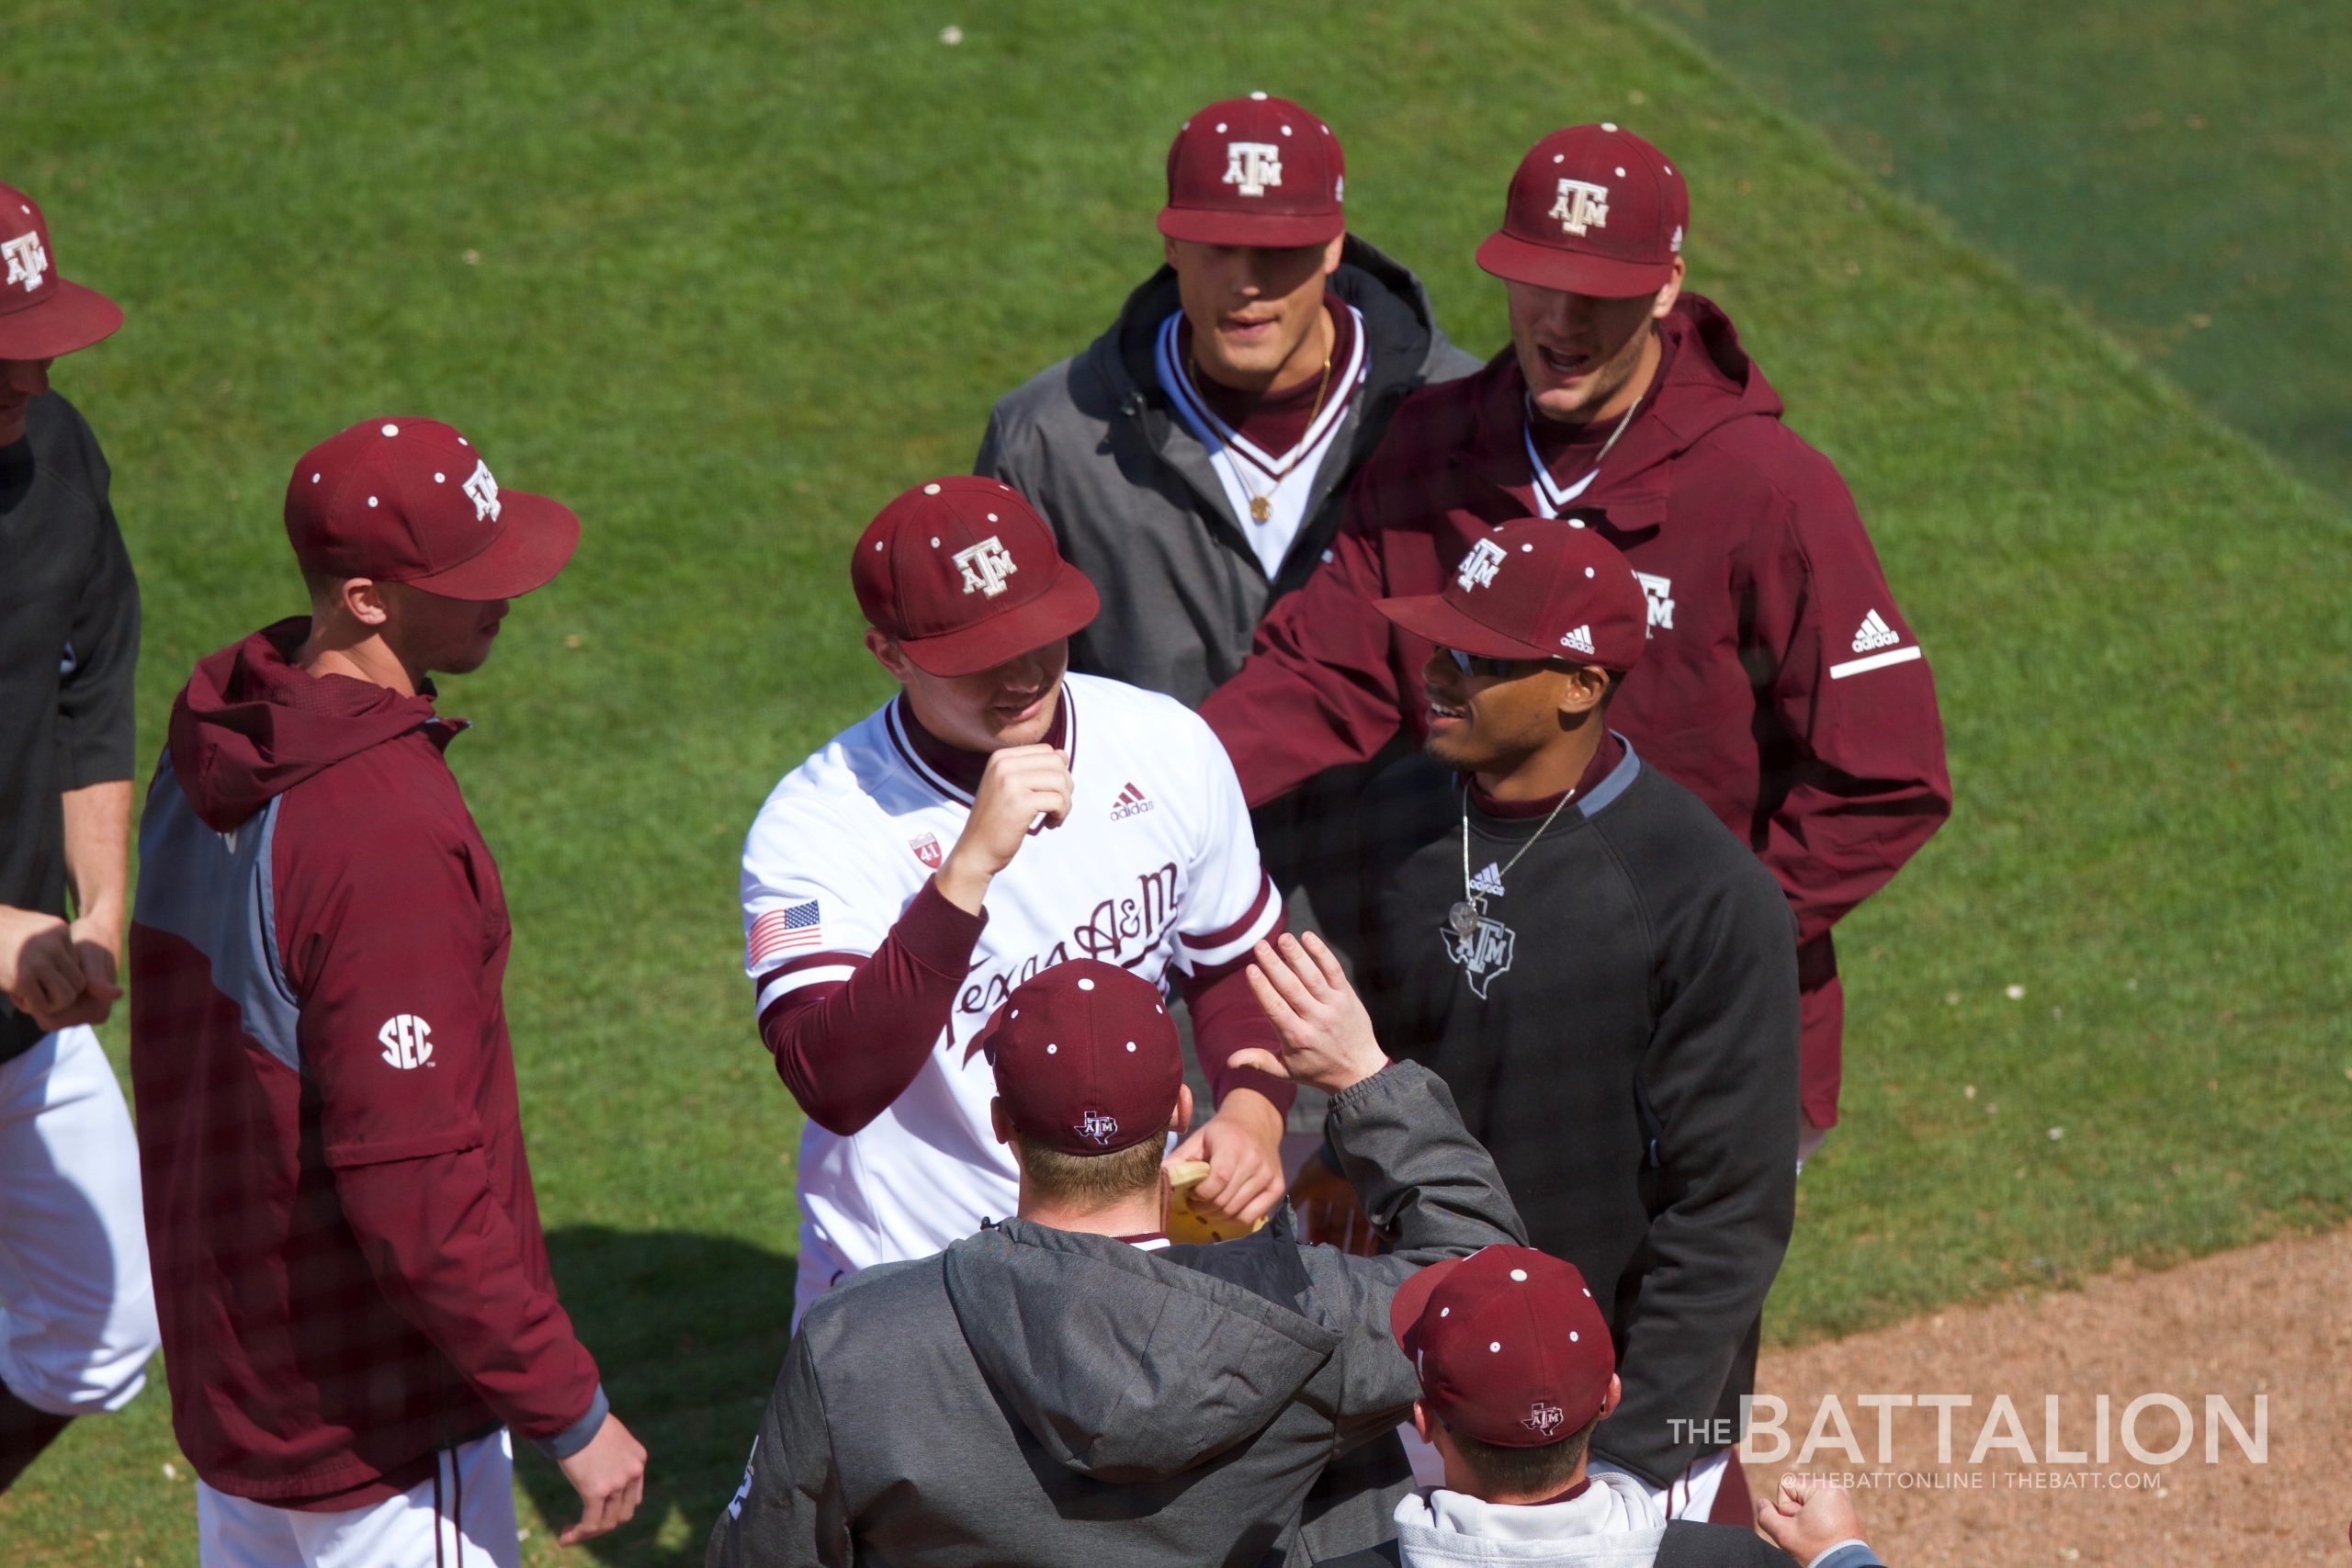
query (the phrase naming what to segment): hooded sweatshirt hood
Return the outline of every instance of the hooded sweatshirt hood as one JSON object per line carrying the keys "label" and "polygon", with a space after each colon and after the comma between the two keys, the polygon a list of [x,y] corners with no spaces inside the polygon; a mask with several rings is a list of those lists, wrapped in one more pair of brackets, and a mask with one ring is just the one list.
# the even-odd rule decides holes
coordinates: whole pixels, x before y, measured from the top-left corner
{"label": "hooded sweatshirt hood", "polygon": [[960,1242],[944,1254],[945,1288],[968,1348],[996,1393],[1052,1458],[1080,1474],[1114,1483],[1151,1482],[1200,1466],[1266,1427],[1339,1347],[1340,1336],[1238,1285],[1172,1264],[1112,1238],[1058,1231],[1015,1219]]}
{"label": "hooded sweatshirt hood", "polygon": [[327,767],[435,720],[433,701],[341,675],[314,676],[290,661],[309,635],[309,617],[292,617],[266,627],[202,660],[174,703],[166,739],[175,779],[201,821],[215,831],[229,831],[264,808],[272,799]]}
{"label": "hooded sweatshirt hood", "polygon": [[1604,1472],[1591,1474],[1587,1488],[1567,1501],[1531,1506],[1497,1505],[1443,1488],[1410,1495],[1398,1505],[1396,1514],[1400,1561],[1408,1568],[1651,1568],[1663,1539],[1666,1522],[1645,1487],[1630,1476]]}

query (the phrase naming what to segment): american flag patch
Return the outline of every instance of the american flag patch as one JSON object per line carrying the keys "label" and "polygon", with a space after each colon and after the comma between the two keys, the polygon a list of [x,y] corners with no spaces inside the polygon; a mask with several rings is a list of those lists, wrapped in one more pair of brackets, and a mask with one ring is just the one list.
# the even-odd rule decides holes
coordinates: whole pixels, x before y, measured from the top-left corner
{"label": "american flag patch", "polygon": [[822,938],[818,899],[770,909],[754,919],[749,935],[749,965],[756,971],[775,957],[791,951],[818,948]]}

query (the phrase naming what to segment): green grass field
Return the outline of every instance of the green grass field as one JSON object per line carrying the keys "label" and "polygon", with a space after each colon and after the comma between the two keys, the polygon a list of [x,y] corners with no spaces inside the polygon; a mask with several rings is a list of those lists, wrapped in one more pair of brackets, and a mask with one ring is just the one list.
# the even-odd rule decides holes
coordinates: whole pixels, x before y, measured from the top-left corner
{"label": "green grass field", "polygon": [[1948,0],[1937,5],[1886,6],[1869,0],[1669,0],[1660,9],[1773,101],[1818,124],[1858,164],[1950,216],[1959,233],[2075,302],[2212,412],[2339,496],[2352,473],[2352,144],[2340,124],[2352,69],[2352,29],[2331,9],[2278,0],[2096,0],[2058,7],[2015,0]]}
{"label": "green grass field", "polygon": [[[192,659],[300,605],[277,517],[285,474],[306,446],[362,416],[431,412],[472,434],[505,484],[571,500],[588,530],[572,569],[517,610],[489,668],[448,687],[444,709],[479,720],[450,754],[503,868],[517,934],[508,995],[538,1190],[565,1297],[654,1465],[649,1507],[603,1561],[686,1563],[732,1486],[785,1337],[797,1116],[752,1032],[734,897],[739,838],[773,779],[881,697],[842,570],[854,531],[905,483],[967,465],[994,396],[1091,338],[1158,255],[1151,226],[1168,135],[1200,101],[1258,86],[1316,105],[1347,138],[1355,226],[1424,272],[1449,332],[1482,353],[1504,341],[1500,291],[1470,263],[1525,143],[1558,123],[1613,117],[1662,143],[1693,184],[1692,285],[1727,305],[1806,434],[1841,464],[1938,671],[1960,805],[1947,830],[1843,931],[1850,1009],[1845,1125],[1804,1179],[1803,1218],[1770,1322],[1783,1340],[1838,1333],[1947,1302],[2338,1222],[2352,1209],[2352,965],[2342,939],[2346,751],[2324,738],[2352,697],[2352,637],[2339,605],[2346,518],[2098,332],[1657,25],[1614,6],[1295,8],[1018,6],[511,4],[462,18],[278,4],[17,4],[0,62],[0,175],[45,200],[62,268],[123,300],[130,326],[57,375],[105,439],[148,607],[141,719],[148,753]],[[120,1418],[81,1423],[0,1506],[8,1563],[192,1562],[192,1502],[159,1385]],[[523,1461],[531,1562],[573,1506],[550,1466]]]}

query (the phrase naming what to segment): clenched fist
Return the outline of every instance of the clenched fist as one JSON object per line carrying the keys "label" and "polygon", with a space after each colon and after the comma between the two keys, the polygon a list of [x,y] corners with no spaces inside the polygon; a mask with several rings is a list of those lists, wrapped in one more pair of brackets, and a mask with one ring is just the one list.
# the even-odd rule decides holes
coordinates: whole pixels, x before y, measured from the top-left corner
{"label": "clenched fist", "polygon": [[990,754],[964,830],[934,877],[940,895],[968,913],[978,914],[989,882],[1010,863],[1025,840],[1032,825],[1042,819],[1046,827],[1057,826],[1070,811],[1074,785],[1066,753],[1041,743],[1007,748]]}

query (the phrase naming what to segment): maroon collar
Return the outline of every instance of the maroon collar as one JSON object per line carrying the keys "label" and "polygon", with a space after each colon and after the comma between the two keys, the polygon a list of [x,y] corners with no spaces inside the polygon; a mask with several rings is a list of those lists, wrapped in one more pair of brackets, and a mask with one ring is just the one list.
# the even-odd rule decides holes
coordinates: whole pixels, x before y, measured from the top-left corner
{"label": "maroon collar", "polygon": [[[1557,794],[1530,801],[1503,801],[1489,795],[1471,775],[1467,780],[1471,804],[1483,815],[1495,819],[1519,819],[1544,817],[1560,806],[1564,795]],[[1603,739],[1573,791],[1579,797],[1589,795],[1622,761],[1627,750],[1623,741],[1611,731],[1604,730]]]}
{"label": "maroon collar", "polygon": [[[899,721],[911,746],[926,765],[967,794],[976,794],[985,769],[989,754],[957,748],[930,734],[917,720],[908,697],[902,692],[897,701]],[[1069,710],[1069,694],[1066,684],[1059,693],[1054,720],[1043,743],[1057,748],[1066,746]]]}
{"label": "maroon collar", "polygon": [[1591,1484],[1590,1478],[1587,1477],[1558,1495],[1543,1500],[1539,1503],[1526,1506],[1544,1506],[1572,1501],[1584,1494]]}

